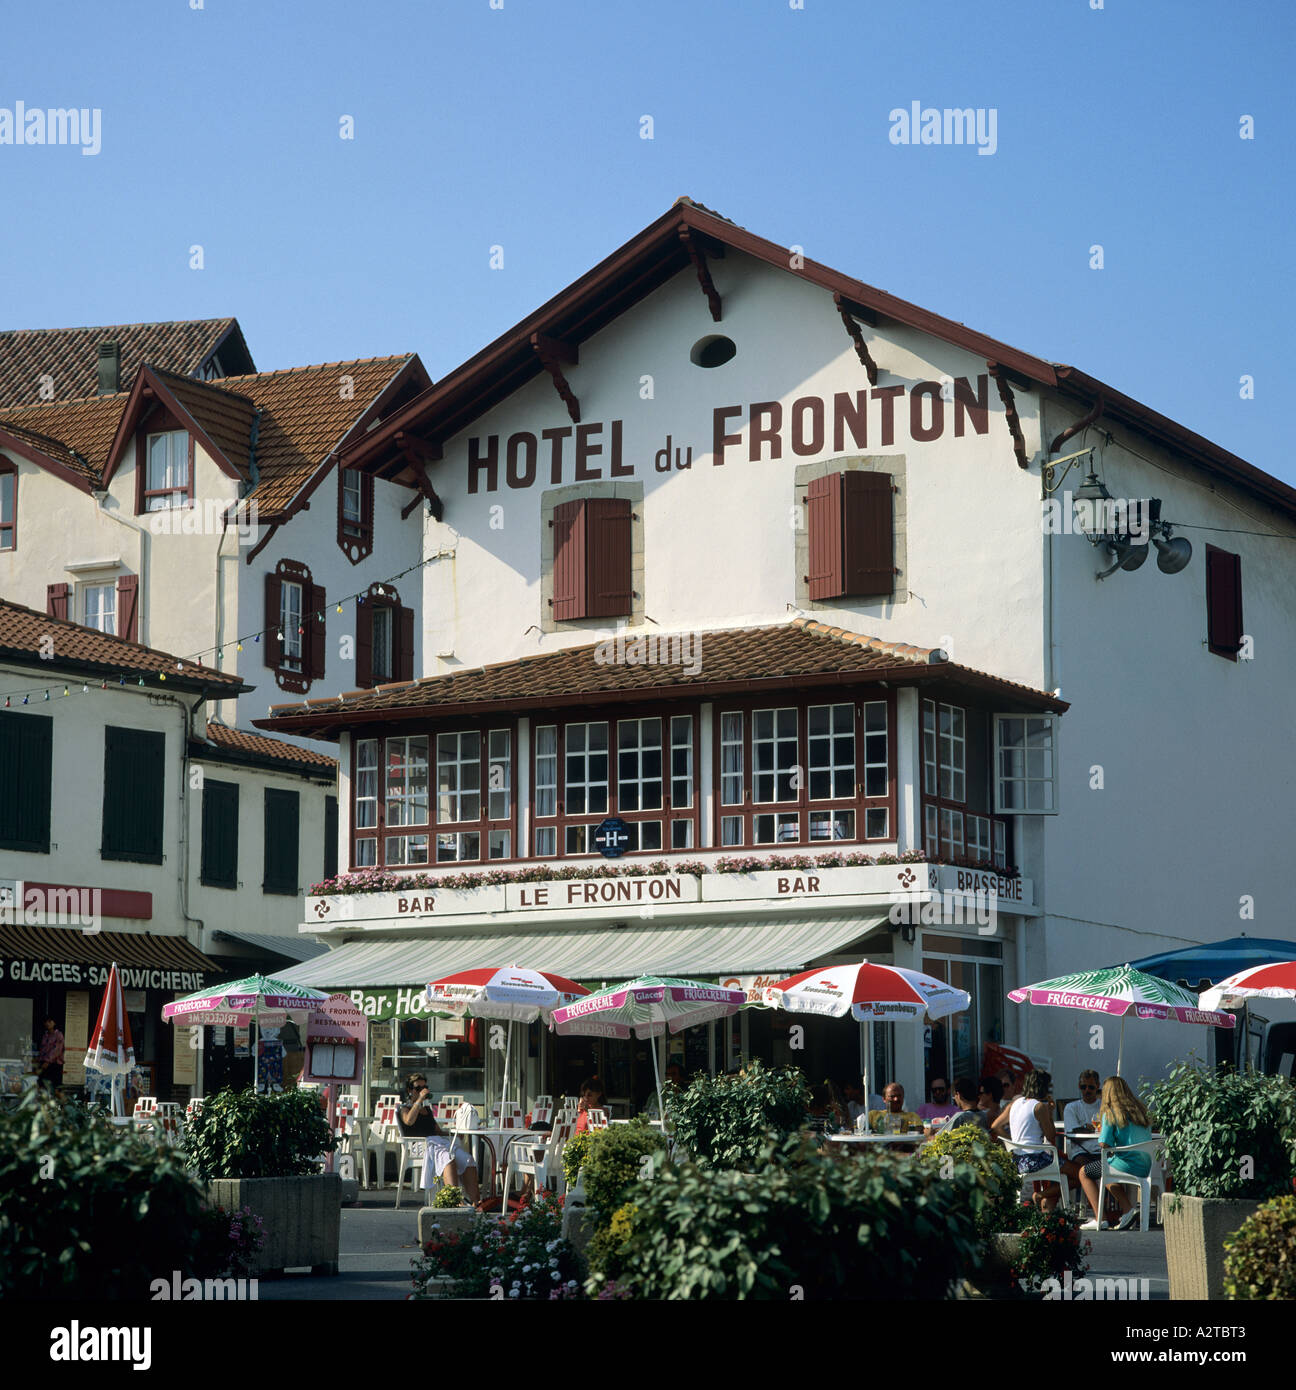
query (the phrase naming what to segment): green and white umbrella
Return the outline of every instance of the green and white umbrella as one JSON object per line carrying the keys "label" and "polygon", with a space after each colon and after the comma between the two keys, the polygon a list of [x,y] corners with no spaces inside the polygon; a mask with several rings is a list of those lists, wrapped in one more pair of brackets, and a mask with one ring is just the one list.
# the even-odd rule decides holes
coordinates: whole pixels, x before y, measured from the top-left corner
{"label": "green and white umbrella", "polygon": [[1014,1002],[1068,1008],[1122,1018],[1117,1070],[1120,1075],[1125,1017],[1132,1013],[1137,1018],[1169,1020],[1215,1027],[1233,1028],[1237,1021],[1231,1014],[1202,1009],[1195,993],[1158,977],[1133,968],[1129,964],[1072,974],[1010,991],[1007,997]]}
{"label": "green and white umbrella", "polygon": [[[634,1036],[656,1038],[668,1029],[675,1034],[694,1025],[731,1015],[747,1004],[747,992],[685,979],[647,976],[593,993],[553,1012],[552,1025],[557,1032],[623,1038]],[[659,1113],[665,1118],[656,1045],[652,1050]]]}
{"label": "green and white umbrella", "polygon": [[[237,981],[216,985],[165,1005],[162,1011],[163,1021],[202,1026],[281,1026],[294,1014],[302,1024],[306,1022],[316,1005],[329,999],[329,995],[319,990],[257,974]],[[258,1062],[255,1032],[253,1038],[254,1088],[258,1085]]]}

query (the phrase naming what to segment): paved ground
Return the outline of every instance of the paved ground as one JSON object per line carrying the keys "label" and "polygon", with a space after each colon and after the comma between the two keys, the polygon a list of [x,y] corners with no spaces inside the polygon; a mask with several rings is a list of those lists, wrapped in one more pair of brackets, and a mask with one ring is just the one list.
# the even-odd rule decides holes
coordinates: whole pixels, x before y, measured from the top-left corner
{"label": "paved ground", "polygon": [[[396,1211],[394,1189],[361,1193],[359,1205],[342,1208],[340,1274],[334,1277],[304,1275],[261,1281],[259,1290],[261,1301],[304,1300],[403,1300],[411,1291],[410,1266],[417,1253],[417,1199],[410,1201],[407,1193],[401,1209]],[[1169,1299],[1164,1239],[1161,1230],[1155,1226],[1148,1232],[1086,1232],[1092,1244],[1089,1278],[1148,1279],[1146,1296],[1140,1284],[1130,1284],[1126,1290],[1132,1298]]]}

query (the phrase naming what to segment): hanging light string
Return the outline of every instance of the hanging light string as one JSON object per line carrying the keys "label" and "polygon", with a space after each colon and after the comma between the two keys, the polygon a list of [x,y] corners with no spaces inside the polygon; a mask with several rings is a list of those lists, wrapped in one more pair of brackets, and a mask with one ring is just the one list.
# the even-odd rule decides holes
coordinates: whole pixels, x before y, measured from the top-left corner
{"label": "hanging light string", "polygon": [[[167,683],[167,671],[141,673],[134,671],[118,671],[115,677],[103,674],[92,677],[57,680],[3,693],[3,708],[43,703],[80,694],[99,693],[113,688],[148,687],[155,678],[158,683]],[[307,623],[313,620],[323,624],[329,607],[341,614],[345,605],[353,600],[362,604],[370,597],[387,597],[384,590],[406,576],[419,570],[440,557],[434,554],[381,581],[376,581],[366,589],[344,597],[328,600],[317,609],[301,613],[297,633],[304,638]],[[217,644],[211,648],[176,659],[174,674],[185,674],[188,667],[205,665],[204,657],[215,656],[218,661],[223,659],[225,649],[231,647],[241,652],[246,644],[258,644],[272,631],[281,642],[283,638],[282,626],[276,625]]]}

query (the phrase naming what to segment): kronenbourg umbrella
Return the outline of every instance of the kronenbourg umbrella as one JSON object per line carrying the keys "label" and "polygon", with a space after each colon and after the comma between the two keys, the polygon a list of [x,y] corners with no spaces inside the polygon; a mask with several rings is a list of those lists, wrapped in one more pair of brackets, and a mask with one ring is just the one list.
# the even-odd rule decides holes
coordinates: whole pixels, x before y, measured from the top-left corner
{"label": "kronenbourg umbrella", "polygon": [[1231,975],[1200,994],[1199,1003],[1204,1010],[1236,1008],[1253,998],[1296,998],[1296,959],[1276,963],[1253,966]]}
{"label": "kronenbourg umbrella", "polygon": [[[890,1021],[899,1018],[936,1020],[970,1008],[970,994],[922,973],[902,967],[872,963],[865,961],[801,972],[763,990],[766,1003],[788,1011],[842,1018],[848,1013],[859,1022]],[[866,1110],[868,1102],[871,1055],[871,1029],[866,1028],[864,1074]]]}
{"label": "kronenbourg umbrella", "polygon": [[[734,1014],[748,1002],[745,991],[679,978],[647,976],[594,993],[554,1011],[551,1024],[558,1033],[628,1038],[632,1036],[657,1038],[668,1029],[675,1034],[689,1027]],[[656,1045],[652,1050],[659,1113],[665,1117]]]}
{"label": "kronenbourg umbrella", "polygon": [[506,1098],[513,1020],[529,1023],[541,1017],[549,1019],[554,1009],[589,994],[584,986],[553,973],[510,966],[506,968],[484,968],[459,972],[429,983],[425,989],[425,997],[433,1009],[457,1016],[468,1014],[478,1017],[508,1021],[504,1065],[504,1080],[501,1095],[501,1116]]}
{"label": "kronenbourg umbrella", "polygon": [[290,1015],[299,1026],[305,1026],[313,1007],[331,997],[322,991],[257,974],[237,981],[216,985],[163,1006],[162,1020],[190,1025],[243,1027],[253,1025],[254,1089],[259,1086],[255,1025],[277,1027],[287,1022]]}
{"label": "kronenbourg umbrella", "polygon": [[130,1073],[136,1065],[129,1020],[124,1003],[124,997],[117,962],[112,962],[96,1024],[90,1038],[84,1064],[86,1069],[110,1076],[112,1114],[124,1115],[124,1103],[121,1094],[121,1079]]}
{"label": "kronenbourg umbrella", "polygon": [[1225,1028],[1235,1028],[1236,1019],[1230,1014],[1202,1009],[1196,994],[1164,979],[1135,969],[1128,964],[1068,975],[1010,991],[1007,996],[1012,1002],[1067,1008],[1121,1017],[1121,1029],[1116,1075],[1121,1072],[1125,1018],[1132,1012],[1136,1018],[1167,1020]]}

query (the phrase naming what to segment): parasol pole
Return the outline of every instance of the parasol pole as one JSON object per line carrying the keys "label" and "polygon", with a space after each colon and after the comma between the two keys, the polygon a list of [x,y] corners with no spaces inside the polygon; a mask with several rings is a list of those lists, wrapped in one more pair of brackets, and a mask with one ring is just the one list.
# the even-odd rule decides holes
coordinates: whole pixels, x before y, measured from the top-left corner
{"label": "parasol pole", "polygon": [[508,1073],[511,1051],[512,1019],[507,1019],[506,1024],[506,1044],[501,1092],[500,1115],[500,1122],[503,1126],[504,1118],[504,1106],[506,1101],[508,1084]]}
{"label": "parasol pole", "polygon": [[1121,1024],[1118,1048],[1118,1059],[1116,1073],[1117,1077],[1121,1077],[1121,1070],[1123,1054],[1123,1039],[1125,1027],[1125,1022],[1126,1014],[1121,1014]]}
{"label": "parasol pole", "polygon": [[[654,1068],[655,1083],[660,1117],[665,1132],[665,1114],[658,1051],[658,1039],[652,1035],[651,1024],[650,1026],[650,1039]],[[666,1010],[663,1002],[662,1011],[662,1033],[666,1032]]]}

